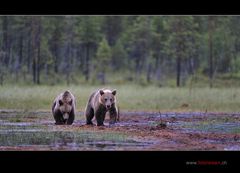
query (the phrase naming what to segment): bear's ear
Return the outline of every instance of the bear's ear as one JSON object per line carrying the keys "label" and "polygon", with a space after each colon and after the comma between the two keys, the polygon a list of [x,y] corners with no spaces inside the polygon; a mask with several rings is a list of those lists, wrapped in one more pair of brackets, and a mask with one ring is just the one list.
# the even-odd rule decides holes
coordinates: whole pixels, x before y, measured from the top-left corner
{"label": "bear's ear", "polygon": [[72,105],[72,101],[73,100],[69,101],[69,105]]}
{"label": "bear's ear", "polygon": [[59,101],[59,105],[63,105],[63,103],[60,99]]}
{"label": "bear's ear", "polygon": [[99,91],[101,96],[105,93],[103,92],[105,91],[101,90]]}
{"label": "bear's ear", "polygon": [[116,90],[113,90],[112,93],[114,95],[116,95]]}

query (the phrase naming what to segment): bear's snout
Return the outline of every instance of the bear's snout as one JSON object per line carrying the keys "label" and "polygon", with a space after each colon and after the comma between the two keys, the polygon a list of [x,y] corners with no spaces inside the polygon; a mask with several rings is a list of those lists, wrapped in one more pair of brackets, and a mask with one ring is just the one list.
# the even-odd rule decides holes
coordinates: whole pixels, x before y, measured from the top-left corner
{"label": "bear's snout", "polygon": [[110,109],[111,107],[111,105],[106,105],[107,109]]}

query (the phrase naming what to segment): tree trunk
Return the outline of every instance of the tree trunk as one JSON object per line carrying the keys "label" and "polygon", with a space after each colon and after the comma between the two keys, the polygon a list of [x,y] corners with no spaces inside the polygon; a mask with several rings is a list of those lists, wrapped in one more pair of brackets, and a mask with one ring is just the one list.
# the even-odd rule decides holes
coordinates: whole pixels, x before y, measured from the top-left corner
{"label": "tree trunk", "polygon": [[64,65],[64,70],[63,70],[66,75],[66,81],[68,86],[70,83],[70,45],[69,41],[65,44],[68,44],[66,46],[65,59],[65,63],[66,63],[68,64]]}
{"label": "tree trunk", "polygon": [[105,71],[102,71],[102,72],[98,74],[98,76],[100,80],[102,85],[105,85],[106,81],[105,75]]}
{"label": "tree trunk", "polygon": [[36,68],[37,72],[37,82],[36,80],[37,84],[40,84],[40,69],[41,71],[40,67],[40,63],[41,49],[41,26],[39,23],[38,34],[38,38],[37,43],[38,41],[37,52],[37,70]]}
{"label": "tree trunk", "polygon": [[19,74],[21,71],[22,64],[22,60],[23,54],[22,56],[23,52],[23,42],[22,29],[20,32],[20,36],[18,44],[19,48],[19,53],[18,51],[19,56],[16,58],[18,58],[17,61],[17,65],[15,70],[15,74],[16,80],[17,82],[19,78]]}
{"label": "tree trunk", "polygon": [[3,57],[0,53],[0,68],[1,66],[0,71],[0,84],[3,85],[3,82],[4,78],[3,80],[4,73],[3,75],[4,71],[2,67],[3,65]]}
{"label": "tree trunk", "polygon": [[180,83],[181,69],[181,58],[179,55],[177,58],[177,76],[176,83],[177,87],[180,87]]}
{"label": "tree trunk", "polygon": [[188,74],[193,75],[194,71],[193,65],[194,63],[193,64],[194,59],[191,57],[189,58],[188,58],[186,63],[187,63],[188,70]]}
{"label": "tree trunk", "polygon": [[33,82],[35,85],[36,81],[36,59],[34,56],[33,60],[32,71],[33,75],[32,73],[33,77]]}
{"label": "tree trunk", "polygon": [[[31,35],[28,39],[28,43],[27,56],[27,73],[30,73],[31,71],[31,57],[32,53],[31,44]],[[31,30],[30,33],[32,32]]]}
{"label": "tree trunk", "polygon": [[139,57],[136,57],[135,66],[135,80],[138,81],[140,76],[140,64]]}
{"label": "tree trunk", "polygon": [[213,21],[212,16],[209,16],[208,19],[208,34],[209,40],[208,38],[209,48],[209,76],[210,88],[212,88],[213,84],[213,80],[212,82],[213,78],[213,57],[212,42],[212,27]]}
{"label": "tree trunk", "polygon": [[23,37],[22,33],[21,33],[19,41],[19,70],[21,70],[22,63],[23,53]]}
{"label": "tree trunk", "polygon": [[182,27],[181,18],[179,17],[177,17],[176,25],[175,30],[176,28],[176,36],[177,34],[176,39],[177,39],[176,42],[176,86],[179,87],[180,87],[181,75],[181,66],[182,56],[183,56],[182,54],[184,50],[183,46],[183,42],[182,38],[183,39],[181,35],[182,31]]}
{"label": "tree trunk", "polygon": [[53,51],[54,57],[54,71],[57,75],[59,71],[59,70],[58,66],[59,68],[59,56],[60,58],[59,53],[59,45],[58,41],[60,40],[57,40],[55,44],[54,42],[54,53]]}
{"label": "tree trunk", "polygon": [[89,81],[89,75],[90,61],[90,55],[89,57],[90,49],[90,44],[88,43],[86,43],[86,65],[85,69],[86,67],[85,74],[85,80],[88,81]]}
{"label": "tree trunk", "polygon": [[37,36],[38,36],[37,34],[38,30],[37,26],[38,24],[36,16],[34,16],[33,18],[32,16],[31,25],[31,56],[33,63],[32,62],[32,67],[33,83],[36,84],[37,82],[37,77],[38,55],[38,43]]}
{"label": "tree trunk", "polygon": [[4,16],[3,19],[2,23],[3,29],[2,27],[3,31],[2,30],[3,34],[3,44],[2,49],[4,53],[3,60],[4,65],[7,67],[8,67],[10,57],[9,59],[9,50],[10,52],[9,46],[10,48],[9,43],[9,38],[8,23],[9,21],[7,16]]}
{"label": "tree trunk", "polygon": [[147,74],[146,78],[148,83],[150,83],[151,82],[151,78],[152,66],[153,65],[149,64],[148,63]]}
{"label": "tree trunk", "polygon": [[0,77],[0,83],[2,87],[3,84],[3,74],[1,72]]}
{"label": "tree trunk", "polygon": [[155,68],[154,66],[155,76],[157,77],[155,77],[157,81],[159,81],[160,83],[161,75],[161,64],[164,62],[160,63],[160,55],[157,55],[155,59]]}

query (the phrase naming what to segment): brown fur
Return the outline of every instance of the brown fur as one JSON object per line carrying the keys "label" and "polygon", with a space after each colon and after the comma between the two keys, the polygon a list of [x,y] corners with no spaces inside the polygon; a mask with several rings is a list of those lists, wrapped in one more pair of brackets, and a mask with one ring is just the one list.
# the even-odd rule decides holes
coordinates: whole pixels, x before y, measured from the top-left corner
{"label": "brown fur", "polygon": [[57,125],[60,124],[66,124],[71,125],[73,122],[75,117],[76,103],[75,97],[73,95],[70,91],[64,91],[66,92],[62,93],[56,97],[52,106],[52,112]]}
{"label": "brown fur", "polygon": [[116,90],[111,91],[107,89],[101,89],[96,91],[91,94],[85,109],[86,124],[93,124],[92,121],[93,117],[95,116],[97,122],[97,126],[101,126],[104,125],[105,116],[107,112],[109,112],[110,118],[110,124],[114,124],[119,118],[118,111],[116,104]]}

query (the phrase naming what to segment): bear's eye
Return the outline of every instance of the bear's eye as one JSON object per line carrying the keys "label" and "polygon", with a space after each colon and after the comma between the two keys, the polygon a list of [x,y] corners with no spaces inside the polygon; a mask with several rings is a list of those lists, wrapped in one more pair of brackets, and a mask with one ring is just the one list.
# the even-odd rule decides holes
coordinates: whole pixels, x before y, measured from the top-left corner
{"label": "bear's eye", "polygon": [[105,98],[105,101],[107,101],[107,98]]}
{"label": "bear's eye", "polygon": [[112,102],[113,99],[111,97],[110,101]]}

